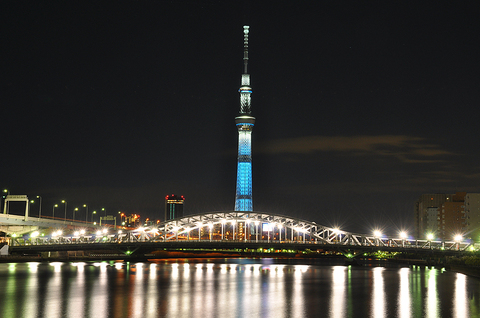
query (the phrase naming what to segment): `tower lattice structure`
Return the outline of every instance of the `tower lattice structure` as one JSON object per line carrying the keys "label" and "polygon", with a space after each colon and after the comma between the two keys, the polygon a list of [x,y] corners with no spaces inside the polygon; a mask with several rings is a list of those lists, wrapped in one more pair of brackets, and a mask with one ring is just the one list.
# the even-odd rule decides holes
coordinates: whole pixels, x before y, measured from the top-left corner
{"label": "tower lattice structure", "polygon": [[249,26],[243,26],[244,36],[244,57],[243,55],[244,67],[241,79],[241,86],[239,90],[240,96],[240,110],[239,114],[235,119],[236,126],[238,131],[238,146],[237,169],[236,197],[235,204],[235,211],[253,211],[252,186],[252,162],[251,141],[252,131],[255,123],[255,119],[251,114],[251,97],[252,89],[250,86],[250,76],[248,73],[248,44]]}

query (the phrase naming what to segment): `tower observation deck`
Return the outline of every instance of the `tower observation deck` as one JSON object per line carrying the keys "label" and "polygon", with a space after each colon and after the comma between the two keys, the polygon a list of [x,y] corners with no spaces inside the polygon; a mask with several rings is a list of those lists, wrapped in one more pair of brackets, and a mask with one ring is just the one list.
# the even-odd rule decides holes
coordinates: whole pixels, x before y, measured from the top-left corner
{"label": "tower observation deck", "polygon": [[252,166],[251,143],[251,138],[253,127],[255,122],[255,118],[251,116],[251,96],[252,90],[250,86],[250,76],[248,73],[248,42],[249,26],[243,26],[244,36],[244,57],[243,55],[244,67],[241,79],[241,86],[239,90],[240,96],[240,110],[239,114],[235,119],[236,125],[238,132],[238,146],[237,169],[236,197],[235,204],[235,211],[253,211],[252,188]]}

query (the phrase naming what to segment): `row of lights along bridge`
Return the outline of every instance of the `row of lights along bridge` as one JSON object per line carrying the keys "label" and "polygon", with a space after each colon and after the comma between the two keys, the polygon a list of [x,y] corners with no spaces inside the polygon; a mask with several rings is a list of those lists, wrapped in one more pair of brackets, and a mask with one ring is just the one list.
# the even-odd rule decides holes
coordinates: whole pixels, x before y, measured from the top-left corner
{"label": "row of lights along bridge", "polygon": [[[52,205],[52,212],[51,216],[45,214],[45,211],[42,216],[42,196],[37,195],[35,199],[29,201],[30,204],[37,205],[38,203],[38,209],[37,218],[45,218],[59,220],[89,223],[96,225],[106,221],[107,219],[107,209],[103,207],[97,210],[94,210],[89,213],[89,204],[82,204],[81,207],[73,207],[71,214],[68,211],[68,203],[66,200],[62,200],[58,203]],[[130,227],[135,227],[140,225],[140,214],[132,214],[128,215],[123,212],[119,211],[116,215],[110,216],[113,218],[119,217],[120,219],[118,225]],[[9,214],[9,202],[4,201],[11,192],[7,189],[3,189],[3,204],[2,208]],[[70,216],[73,218],[66,218]],[[146,222],[150,221],[148,218]]]}
{"label": "row of lights along bridge", "polygon": [[[236,227],[236,223],[243,223],[233,220],[224,219],[215,224],[211,223],[197,223],[195,227],[174,227],[168,232],[164,234],[164,240],[185,241],[185,240],[234,241],[276,242],[294,241],[300,243],[308,243],[315,240],[304,228],[294,228],[296,235],[287,236],[287,229],[282,224],[272,223],[265,223],[258,221],[244,220],[244,231],[239,231],[240,227]],[[104,227],[104,229],[88,232],[84,229],[75,229],[70,231],[56,230],[50,233],[35,231],[29,235],[24,236],[23,239],[30,240],[40,237],[51,237],[52,240],[63,238],[67,238],[73,242],[80,242],[86,238],[92,238],[96,241],[105,241],[123,234],[122,230],[109,229]],[[137,227],[132,230],[137,233],[143,233],[149,236],[158,236],[160,230],[156,228]],[[399,237],[402,242],[402,246],[406,244],[412,244],[412,240],[406,232],[400,232]],[[331,243],[342,242],[342,236],[346,234],[339,229],[334,229],[333,233],[336,237]],[[372,233],[376,240],[381,240],[386,238],[379,230],[377,230]],[[462,235],[456,235],[454,240],[457,244],[463,241]],[[428,234],[428,241],[434,241],[433,234]],[[246,231],[249,227],[253,227],[254,231]],[[18,237],[14,233],[11,237]]]}

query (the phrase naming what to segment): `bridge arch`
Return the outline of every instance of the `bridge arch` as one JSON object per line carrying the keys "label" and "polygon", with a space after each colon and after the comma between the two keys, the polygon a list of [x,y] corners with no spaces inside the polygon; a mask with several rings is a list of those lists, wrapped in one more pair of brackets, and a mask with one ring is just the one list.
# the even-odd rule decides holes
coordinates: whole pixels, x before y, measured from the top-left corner
{"label": "bridge arch", "polygon": [[219,211],[217,212],[210,212],[184,216],[184,217],[170,220],[160,223],[156,228],[158,234],[157,239],[161,237],[164,241],[188,239],[211,240],[261,241],[275,241],[279,242],[288,241],[316,242],[321,241],[325,243],[331,243],[339,240],[350,233],[340,232],[336,229],[318,224],[314,222],[279,214],[260,212],[228,211]]}

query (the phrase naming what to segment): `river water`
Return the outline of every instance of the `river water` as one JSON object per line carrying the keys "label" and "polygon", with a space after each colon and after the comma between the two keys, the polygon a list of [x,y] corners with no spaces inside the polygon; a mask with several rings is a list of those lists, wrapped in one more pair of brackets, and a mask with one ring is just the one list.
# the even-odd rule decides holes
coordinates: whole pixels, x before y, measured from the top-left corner
{"label": "river water", "polygon": [[401,268],[310,265],[281,263],[271,259],[224,259],[211,261],[201,260],[160,261],[156,263],[129,263],[117,262],[83,263],[64,262],[52,263],[0,263],[0,317],[181,317],[417,317],[480,317],[480,280],[461,274],[438,269],[411,267]]}

